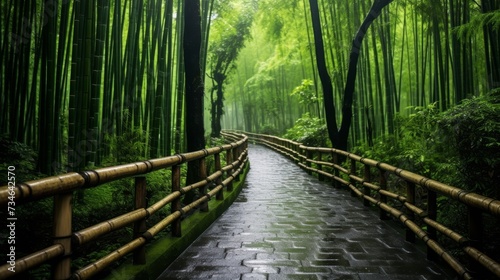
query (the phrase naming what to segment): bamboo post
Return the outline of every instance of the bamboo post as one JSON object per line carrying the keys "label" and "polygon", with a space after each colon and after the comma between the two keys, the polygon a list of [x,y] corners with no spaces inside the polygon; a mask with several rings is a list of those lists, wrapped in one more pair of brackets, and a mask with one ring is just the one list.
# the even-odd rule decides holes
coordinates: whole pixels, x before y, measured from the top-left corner
{"label": "bamboo post", "polygon": [[[333,186],[336,188],[340,188],[340,182],[335,179],[339,177],[339,171],[336,166],[335,168],[334,166],[334,171],[333,169],[334,175]],[[332,150],[332,157],[333,163],[334,165],[338,165],[339,161],[338,154],[336,153]]]}
{"label": "bamboo post", "polygon": [[[479,209],[469,206],[468,209],[468,230],[469,238],[473,244],[470,244],[480,250],[482,249],[482,243],[481,245],[482,236],[483,220],[482,213]],[[471,269],[473,273],[481,275],[482,267],[478,262],[471,262]]]}
{"label": "bamboo post", "polygon": [[310,175],[312,175],[312,171],[309,169],[311,168],[311,164],[310,159],[312,159],[312,152],[310,150],[306,150],[306,166],[308,167],[307,172]]}
{"label": "bamboo post", "polygon": [[[220,152],[215,154],[214,153],[215,169],[217,171],[221,171],[221,165]],[[217,193],[216,198],[216,200],[224,200],[224,190],[222,189]],[[218,186],[222,184],[222,179],[220,175],[216,180],[216,185]]]}
{"label": "bamboo post", "polygon": [[[437,220],[437,196],[436,192],[429,190],[428,189],[427,200],[427,206],[428,218],[432,219],[433,220]],[[428,225],[427,230],[428,237],[434,240],[437,240],[437,232],[435,228]],[[428,247],[427,248],[427,258],[432,261],[436,261],[438,260],[438,256],[435,252],[435,251]]]}
{"label": "bamboo post", "polygon": [[293,150],[295,153],[295,157],[297,158],[297,162],[295,163],[299,164],[300,162],[299,152],[299,148],[297,144],[293,143],[294,144],[290,144],[293,146]]}
{"label": "bamboo post", "polygon": [[[406,198],[407,202],[414,205],[415,203],[415,184],[407,181],[407,193]],[[407,228],[406,229],[406,241],[408,241],[414,243],[415,241],[415,235],[411,229]],[[407,214],[408,214],[408,218],[413,221],[415,220],[415,216],[413,211],[408,211]]]}
{"label": "bamboo post", "polygon": [[468,231],[470,240],[473,242],[475,247],[481,248],[482,232],[483,225],[483,221],[482,212],[476,208],[472,207],[468,207],[468,227],[469,225]]}
{"label": "bamboo post", "polygon": [[[173,166],[172,167],[172,192],[180,191],[180,187],[181,175],[180,165],[175,165]],[[176,237],[180,237],[182,233],[181,232],[181,218],[177,218],[172,224],[172,236]],[[181,210],[181,197],[178,197],[171,202],[171,212],[173,213]]]}
{"label": "bamboo post", "polygon": [[303,165],[305,165],[307,161],[306,162],[305,155],[305,150],[304,148],[300,148],[300,145],[298,148],[300,157],[299,160],[302,164],[303,162]]}
{"label": "bamboo post", "polygon": [[[200,159],[199,160],[199,178],[202,179],[206,179],[207,177],[206,162],[206,158],[204,157]],[[208,212],[209,210],[208,201],[207,199],[200,207],[200,211],[204,212]],[[207,191],[208,185],[206,184],[201,188],[202,194],[204,197],[207,193]]]}
{"label": "bamboo post", "polygon": [[[141,209],[146,208],[147,204],[146,203],[146,176],[139,176],[135,178],[135,198],[134,209]],[[134,251],[133,258],[133,264],[137,265],[146,263],[146,256],[145,245],[138,247],[138,249]],[[146,219],[144,218],[134,223],[134,232],[133,237],[135,239],[141,236],[146,230]]]}
{"label": "bamboo post", "polygon": [[[355,159],[351,159],[350,168],[350,174],[352,175],[356,175],[356,161]],[[356,184],[356,181],[352,178],[350,178],[350,184],[354,186],[355,188]],[[351,196],[354,197],[356,196],[356,194],[351,188]]]}
{"label": "bamboo post", "polygon": [[291,152],[292,150],[290,146],[291,146],[290,142],[286,141],[288,142],[285,142],[285,146],[287,153],[291,154],[292,155],[294,154]]}
{"label": "bamboo post", "polygon": [[[363,181],[366,182],[371,182],[371,177],[370,166],[365,164],[364,167],[364,174]],[[367,196],[370,196],[371,192],[370,193],[370,188],[363,186],[363,194]],[[364,206],[370,206],[369,200],[365,198],[364,197],[363,202]]]}
{"label": "bamboo post", "polygon": [[54,196],[54,234],[53,239],[54,244],[61,244],[64,248],[64,256],[53,266],[53,275],[54,279],[69,279],[71,275],[71,252],[72,220],[72,193],[67,193]]}
{"label": "bamboo post", "polygon": [[[386,174],[387,174],[383,169],[379,168],[380,174],[379,184],[381,190],[387,190],[387,181]],[[389,217],[386,211],[381,208],[380,209],[379,216],[381,220],[387,220],[390,218]],[[380,201],[385,204],[387,204],[387,196],[381,194],[380,197]]]}
{"label": "bamboo post", "polygon": [[[230,149],[226,151],[226,164],[228,165],[232,164],[233,160],[232,159],[232,153],[233,155],[232,149]],[[233,189],[233,184],[231,180],[227,185],[227,191],[232,191]],[[226,173],[226,176],[229,177],[232,175],[232,170],[228,170]]]}
{"label": "bamboo post", "polygon": [[[324,175],[320,173],[318,173],[318,177],[319,181],[324,181],[325,179]],[[318,152],[317,160],[320,161],[322,161],[322,152]],[[322,164],[317,164],[317,169],[320,171],[322,171]]]}
{"label": "bamboo post", "polygon": [[295,163],[299,164],[300,162],[300,157],[299,148],[297,144],[293,143],[292,144],[293,148],[295,156],[296,156],[297,160],[297,162]]}
{"label": "bamboo post", "polygon": [[[233,157],[232,157],[235,162],[239,157],[239,153],[240,147],[238,146],[233,149]],[[240,174],[236,175],[235,180],[238,181],[240,180],[240,175],[238,175]],[[232,172],[235,172],[237,168],[236,166],[234,167]]]}

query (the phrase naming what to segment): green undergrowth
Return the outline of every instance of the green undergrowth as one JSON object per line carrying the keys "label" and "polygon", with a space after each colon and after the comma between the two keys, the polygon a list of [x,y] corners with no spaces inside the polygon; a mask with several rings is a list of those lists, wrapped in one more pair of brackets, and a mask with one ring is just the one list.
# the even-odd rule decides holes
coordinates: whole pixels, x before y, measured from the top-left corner
{"label": "green undergrowth", "polygon": [[327,129],[324,121],[316,117],[312,117],[309,113],[304,113],[302,117],[297,120],[292,128],[288,129],[282,137],[288,139],[299,142],[307,146],[322,147],[331,146],[328,136]]}
{"label": "green undergrowth", "polygon": [[[500,89],[481,96],[468,99],[444,112],[439,112],[435,103],[425,107],[417,107],[411,108],[412,112],[408,117],[399,116],[396,121],[396,134],[389,136],[385,136],[375,140],[373,147],[364,144],[354,148],[353,152],[364,157],[370,158],[393,165],[450,185],[496,199],[500,199],[500,138]],[[438,221],[468,237],[468,210],[466,206],[444,196],[438,195]],[[500,254],[497,248],[500,246],[500,220],[484,213],[482,240],[489,240],[481,245],[487,254],[495,259],[500,258]],[[389,176],[388,185],[390,190],[406,196],[406,183],[395,176]],[[463,254],[460,247],[441,235],[440,242],[461,259]],[[417,204],[426,209],[427,190],[417,186]],[[357,172],[363,172],[360,164]]]}
{"label": "green undergrowth", "polygon": [[[409,116],[398,115],[395,120],[395,134],[385,135],[374,140],[372,145],[361,143],[350,150],[355,154],[386,163],[459,188],[500,200],[500,118],[500,88],[486,94],[468,99],[444,112],[440,111],[437,103],[422,107],[411,107]],[[323,123],[318,119],[305,113],[283,137],[297,141],[309,146],[319,146],[328,147],[327,133]],[[438,195],[438,222],[468,237],[468,210],[466,206],[444,196]],[[500,220],[484,213],[483,218],[483,240],[489,240],[481,245],[487,254],[495,259],[500,259]],[[387,176],[388,190],[406,197],[406,182],[396,176]],[[416,204],[425,210],[427,206],[428,191],[422,187],[416,186]],[[462,249],[447,238],[440,236],[439,240],[451,252],[459,258],[463,257]],[[401,202],[390,200],[389,204],[398,209],[404,208]],[[372,169],[372,181],[378,181],[380,174]],[[363,176],[363,164],[357,164],[357,174]],[[342,164],[345,169],[350,170],[350,160]],[[323,157],[323,161],[332,161],[331,156]],[[349,181],[349,176],[340,174],[344,180]],[[324,171],[331,172],[330,168],[324,167]],[[312,163],[313,168],[318,167]],[[421,227],[425,229],[423,222]]]}

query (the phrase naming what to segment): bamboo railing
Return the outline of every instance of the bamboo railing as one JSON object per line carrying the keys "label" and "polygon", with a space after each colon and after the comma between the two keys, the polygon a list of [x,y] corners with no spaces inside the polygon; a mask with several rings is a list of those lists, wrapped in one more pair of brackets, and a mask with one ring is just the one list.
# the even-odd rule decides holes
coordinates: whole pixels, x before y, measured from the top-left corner
{"label": "bamboo railing", "polygon": [[[54,227],[53,245],[15,260],[15,273],[9,270],[9,263],[0,267],[0,279],[12,277],[46,263],[53,263],[53,279],[89,279],[115,262],[132,253],[134,264],[145,264],[145,244],[171,224],[173,236],[181,236],[181,216],[199,207],[203,211],[208,211],[208,202],[213,196],[218,200],[224,199],[223,189],[232,191],[232,180],[238,180],[247,160],[247,136],[234,133],[223,133],[224,137],[234,142],[217,147],[161,158],[76,173],[69,173],[29,182],[16,184],[14,189],[5,186],[0,188],[0,206],[7,208],[9,197],[15,196],[15,206],[50,197],[54,198]],[[125,178],[135,178],[135,201],[130,201],[135,205],[135,210],[77,231],[72,231],[72,207],[71,202],[74,191],[98,187],[103,184]],[[81,245],[97,240],[106,234],[127,226],[134,226],[133,240],[117,249],[106,256],[75,271],[71,271],[71,255]],[[150,206],[146,207],[146,183],[145,174],[170,167],[172,171],[172,192],[168,195]],[[181,165],[192,161],[200,161],[199,175],[203,180],[181,188]],[[146,220],[168,204],[171,204],[171,214],[150,228],[146,228]],[[195,201],[182,207],[180,202],[183,195],[198,188],[203,195]],[[215,172],[207,176],[205,159],[213,155],[215,164]],[[221,155],[225,151],[226,166],[221,166]],[[209,184],[214,187],[207,191]]]}
{"label": "bamboo railing", "polygon": [[[249,133],[245,132],[249,139],[266,146],[289,157],[309,173],[317,173],[319,179],[329,178],[336,187],[347,186],[353,195],[362,198],[364,205],[374,205],[380,207],[380,219],[388,219],[388,213],[401,222],[406,228],[406,241],[415,242],[415,235],[424,242],[427,248],[427,258],[435,261],[439,256],[463,279],[471,279],[477,276],[481,278],[481,270],[487,269],[495,277],[500,278],[500,263],[480,251],[481,243],[483,214],[490,215],[496,218],[500,218],[500,201],[445,184],[439,182],[385,163],[366,158],[341,150],[330,148],[307,147],[297,142],[273,136]],[[437,195],[459,202],[468,208],[468,236],[463,235],[437,221]],[[456,243],[471,260],[472,265],[468,267],[459,261],[438,242],[438,233]],[[398,194],[388,190],[388,176],[395,176],[406,183],[405,195]],[[427,197],[422,206],[418,206],[415,199],[417,185],[427,191]],[[400,210],[392,206],[388,199],[403,204],[405,210]],[[340,165],[341,157],[349,162],[349,169]],[[363,172],[358,172],[357,164],[361,164]],[[326,168],[333,171],[327,173]],[[376,177],[377,181],[372,180]]]}

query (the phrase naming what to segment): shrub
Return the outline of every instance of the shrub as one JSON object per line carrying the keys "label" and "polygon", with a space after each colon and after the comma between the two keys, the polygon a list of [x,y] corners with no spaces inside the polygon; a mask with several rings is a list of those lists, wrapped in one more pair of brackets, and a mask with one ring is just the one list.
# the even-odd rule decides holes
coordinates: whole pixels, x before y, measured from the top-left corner
{"label": "shrub", "polygon": [[[36,170],[36,163],[37,153],[27,145],[22,143],[10,140],[6,135],[0,136],[0,174],[6,174],[9,166],[15,166],[16,182],[23,182],[38,179],[41,175]],[[7,176],[0,176],[0,186],[3,186],[7,184]]]}
{"label": "shrub", "polygon": [[[355,153],[400,167],[453,186],[498,199],[500,195],[500,189],[498,185],[500,177],[500,89],[485,95],[469,99],[443,113],[439,113],[433,104],[426,107],[419,107],[411,108],[415,111],[407,117],[398,117],[396,123],[397,134],[376,139],[372,148],[365,144],[355,148]],[[467,207],[441,195],[438,199],[438,221],[463,234],[467,232]],[[486,252],[489,256],[496,258],[500,257],[497,249],[500,243],[500,228],[497,219],[484,215],[484,233],[483,240],[489,240],[488,244],[484,244]],[[449,249],[454,252],[462,252],[453,244]],[[397,186],[399,182],[392,181],[388,185]],[[441,241],[447,242],[447,238]]]}
{"label": "shrub", "polygon": [[258,133],[262,134],[273,135],[279,135],[278,130],[274,125],[270,124],[263,124],[259,129]]}
{"label": "shrub", "polygon": [[396,133],[393,135],[385,136],[375,139],[374,144],[371,148],[366,143],[354,148],[354,152],[366,157],[378,160],[434,179],[438,178],[445,183],[451,183],[457,174],[456,161],[456,152],[447,148],[447,140],[444,136],[444,133],[438,129],[438,122],[440,118],[440,114],[436,107],[436,104],[432,104],[425,107],[413,107],[408,109],[414,111],[407,117],[399,115],[396,118]]}
{"label": "shrub", "polygon": [[323,121],[315,117],[311,117],[309,113],[304,113],[302,117],[297,120],[292,128],[288,129],[287,131],[283,136],[284,138],[299,142],[305,145],[310,146],[322,147],[331,146],[329,143],[328,135],[326,126]]}
{"label": "shrub", "polygon": [[486,95],[465,100],[461,104],[456,106],[443,114],[439,122],[439,128],[443,131],[443,135],[446,135],[452,149],[456,150],[459,161],[459,170],[460,178],[456,182],[460,187],[489,196],[500,198],[500,188],[497,184],[500,180],[500,88]]}

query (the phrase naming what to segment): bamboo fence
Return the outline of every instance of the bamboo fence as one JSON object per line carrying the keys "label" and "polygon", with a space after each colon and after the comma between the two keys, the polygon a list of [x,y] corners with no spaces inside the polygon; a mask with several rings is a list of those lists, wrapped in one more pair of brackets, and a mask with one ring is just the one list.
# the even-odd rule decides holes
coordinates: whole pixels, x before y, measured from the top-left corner
{"label": "bamboo fence", "polygon": [[[52,264],[52,274],[54,279],[89,279],[132,252],[134,264],[145,264],[145,244],[168,226],[172,225],[172,236],[181,236],[181,216],[194,210],[208,211],[208,202],[213,196],[218,200],[224,199],[223,190],[232,191],[232,182],[239,179],[247,160],[247,137],[241,134],[226,132],[222,134],[227,141],[233,141],[221,146],[172,156],[76,173],[70,173],[17,184],[14,188],[16,205],[24,204],[50,197],[54,199],[54,229],[53,244],[29,255],[16,259],[15,272],[8,271],[9,263],[0,267],[0,279],[12,277],[47,263]],[[74,191],[92,188],[96,188],[103,184],[125,178],[135,178],[135,201],[131,201],[135,210],[77,231],[72,231],[72,199]],[[81,245],[98,240],[107,234],[128,226],[134,227],[132,241],[94,262],[75,271],[71,270],[71,256]],[[172,192],[147,208],[146,203],[147,188],[145,174],[167,168],[172,169]],[[200,161],[199,175],[203,180],[181,188],[181,165],[191,161]],[[171,204],[171,214],[147,230],[146,220],[168,204]],[[180,201],[183,195],[198,188],[203,195],[198,199],[182,208]],[[0,187],[0,205],[7,205],[10,197],[8,186]],[[215,163],[215,172],[207,176],[205,159],[213,155]],[[226,166],[221,166],[221,153],[226,153]],[[207,192],[208,185],[215,186]]]}
{"label": "bamboo fence", "polygon": [[[440,257],[463,279],[481,278],[481,270],[487,269],[494,277],[500,278],[500,264],[480,250],[482,246],[481,239],[483,229],[482,225],[483,215],[490,215],[495,218],[500,218],[500,201],[439,182],[397,167],[333,148],[309,147],[293,141],[273,136],[250,133],[245,132],[249,140],[266,146],[282,154],[286,155],[310,174],[316,173],[321,181],[328,177],[338,189],[343,186],[348,188],[353,196],[357,196],[362,199],[365,206],[376,205],[380,210],[380,218],[384,220],[388,219],[389,215],[400,221],[406,228],[405,236],[407,241],[415,242],[416,236],[423,241],[427,248],[427,259],[436,260]],[[437,200],[438,196],[459,202],[468,208],[468,236],[463,235],[437,221]],[[469,266],[462,263],[442,245],[438,243],[438,233],[456,243],[472,261]],[[402,194],[389,191],[388,176],[395,176],[405,182],[406,188]],[[416,192],[417,186],[427,191],[427,197],[420,207],[416,202]],[[391,205],[390,201],[397,202],[404,206],[404,211],[400,210]],[[348,168],[341,166],[341,158],[349,163]],[[357,171],[359,163],[362,171]]]}

